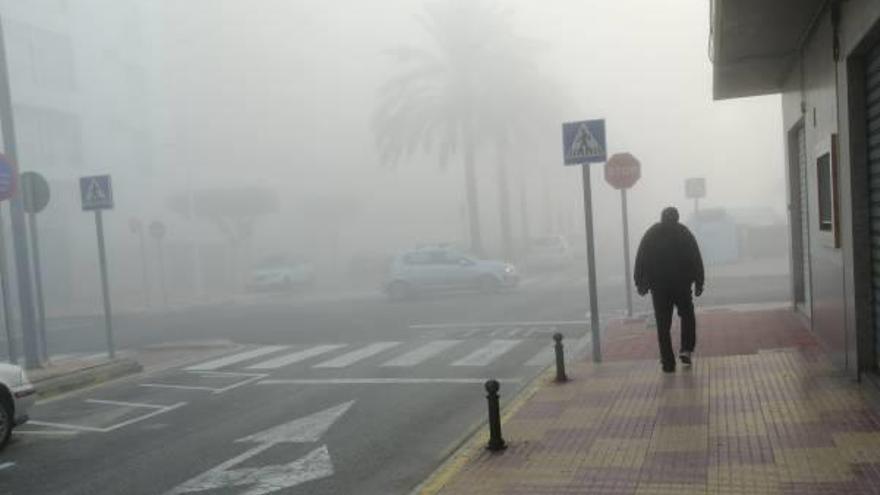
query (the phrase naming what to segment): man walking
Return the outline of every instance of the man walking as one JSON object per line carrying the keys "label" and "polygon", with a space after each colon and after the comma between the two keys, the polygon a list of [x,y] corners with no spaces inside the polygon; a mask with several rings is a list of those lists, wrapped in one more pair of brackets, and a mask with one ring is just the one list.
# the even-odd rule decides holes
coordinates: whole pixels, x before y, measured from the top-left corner
{"label": "man walking", "polygon": [[645,233],[638,248],[634,270],[634,280],[639,294],[644,295],[650,290],[654,308],[662,366],[664,372],[670,373],[675,371],[676,364],[670,334],[674,306],[678,309],[681,325],[681,346],[679,357],[683,364],[690,365],[696,341],[696,324],[691,289],[693,284],[695,295],[699,297],[703,292],[704,280],[704,271],[700,250],[694,237],[688,228],[679,222],[679,213],[675,207],[667,207],[662,212],[660,222],[655,224]]}

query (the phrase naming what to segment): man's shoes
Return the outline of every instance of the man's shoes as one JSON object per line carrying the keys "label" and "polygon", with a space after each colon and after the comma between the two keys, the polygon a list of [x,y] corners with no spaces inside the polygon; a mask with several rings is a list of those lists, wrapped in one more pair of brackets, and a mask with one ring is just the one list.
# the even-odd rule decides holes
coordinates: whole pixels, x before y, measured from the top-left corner
{"label": "man's shoes", "polygon": [[681,351],[679,357],[680,359],[683,364],[688,366],[692,365],[691,351]]}
{"label": "man's shoes", "polygon": [[675,364],[669,365],[665,365],[665,363],[662,367],[663,372],[668,373],[674,373],[676,369],[676,368]]}

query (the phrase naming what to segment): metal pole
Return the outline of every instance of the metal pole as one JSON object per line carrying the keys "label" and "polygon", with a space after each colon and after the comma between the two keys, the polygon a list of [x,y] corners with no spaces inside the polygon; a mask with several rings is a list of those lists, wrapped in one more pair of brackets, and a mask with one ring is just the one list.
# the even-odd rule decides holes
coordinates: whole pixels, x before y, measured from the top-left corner
{"label": "metal pole", "polygon": [[554,346],[556,362],[556,382],[565,382],[568,380],[565,368],[564,350],[562,342],[563,336],[562,334],[557,332],[553,335],[553,339],[555,342]]}
{"label": "metal pole", "polygon": [[[38,233],[35,213],[27,213],[27,219],[31,237],[33,254],[33,266],[37,308],[37,317],[38,345],[40,356],[44,362],[48,360],[48,347],[45,324],[45,307],[41,276],[41,267],[39,249]],[[30,191],[30,196],[33,197],[33,191]]]}
{"label": "metal pole", "polygon": [[500,383],[496,380],[492,379],[485,382],[485,388],[487,395],[489,422],[490,437],[486,449],[492,451],[498,451],[506,449],[506,442],[502,439],[500,412],[499,399],[499,395]]}
{"label": "metal pole", "polygon": [[593,361],[597,363],[602,361],[600,336],[595,259],[593,220],[591,192],[590,165],[582,165],[583,186],[587,251],[589,291],[589,297],[591,324],[592,346]]}
{"label": "metal pole", "polygon": [[146,307],[151,307],[151,286],[149,276],[146,254],[146,241],[143,226],[138,230],[142,263],[142,280]]}
{"label": "metal pole", "polygon": [[104,239],[102,212],[100,209],[95,209],[95,216],[99,259],[99,261],[104,311],[107,346],[109,359],[115,358],[115,349],[113,339],[112,318],[108,279],[107,268],[107,263]]}
{"label": "metal pole", "polygon": [[632,292],[632,283],[630,261],[630,248],[629,243],[628,220],[627,189],[621,189],[622,218],[623,222],[623,249],[625,265],[625,280],[627,311],[627,317],[633,317]]}
{"label": "metal pole", "polygon": [[[11,199],[11,220],[18,289],[18,298],[21,317],[25,359],[25,366],[29,369],[41,367],[38,351],[29,259],[29,253],[21,191],[19,189]],[[10,89],[5,44],[5,38],[2,27],[2,19],[0,19],[0,126],[2,130],[5,152],[12,162],[18,165],[13,112]],[[16,170],[16,180],[18,180],[18,171]]]}
{"label": "metal pole", "polygon": [[2,293],[3,318],[7,340],[7,351],[10,362],[14,363],[18,363],[18,356],[11,318],[11,307],[9,303],[8,280],[8,265],[5,235],[5,228],[2,215],[2,209],[0,209],[0,290]]}

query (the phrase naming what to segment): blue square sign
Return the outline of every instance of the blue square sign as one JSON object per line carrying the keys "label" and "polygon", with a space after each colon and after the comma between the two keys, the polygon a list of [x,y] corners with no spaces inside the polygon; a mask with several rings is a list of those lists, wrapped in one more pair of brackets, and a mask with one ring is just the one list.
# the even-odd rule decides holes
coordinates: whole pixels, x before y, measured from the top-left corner
{"label": "blue square sign", "polygon": [[80,183],[81,200],[83,210],[89,210],[110,209],[114,206],[110,175],[80,177]]}
{"label": "blue square sign", "polygon": [[577,165],[591,163],[600,163],[606,161],[606,155],[605,122],[603,118],[595,120],[590,120],[564,123],[562,127],[563,133],[563,152],[565,165]]}

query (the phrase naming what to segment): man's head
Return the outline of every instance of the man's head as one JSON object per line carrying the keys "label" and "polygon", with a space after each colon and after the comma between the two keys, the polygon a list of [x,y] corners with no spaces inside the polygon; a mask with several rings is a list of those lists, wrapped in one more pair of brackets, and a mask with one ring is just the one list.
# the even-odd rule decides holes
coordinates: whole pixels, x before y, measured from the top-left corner
{"label": "man's head", "polygon": [[679,219],[679,214],[678,210],[674,207],[668,207],[664,208],[661,214],[661,222],[667,224],[671,224],[678,223]]}

